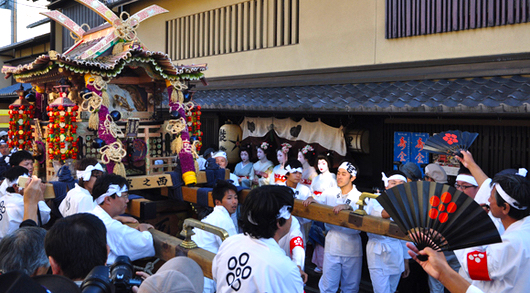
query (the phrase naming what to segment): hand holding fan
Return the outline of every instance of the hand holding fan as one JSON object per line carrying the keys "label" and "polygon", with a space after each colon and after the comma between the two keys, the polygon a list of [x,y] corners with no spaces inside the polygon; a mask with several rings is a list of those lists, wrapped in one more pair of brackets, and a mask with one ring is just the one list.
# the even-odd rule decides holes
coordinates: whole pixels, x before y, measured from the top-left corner
{"label": "hand holding fan", "polygon": [[419,250],[428,247],[438,251],[445,250],[452,250],[494,243],[502,241],[494,224],[486,212],[470,197],[451,186],[433,182],[416,181],[393,187],[380,195],[377,199],[403,232],[408,235]]}
{"label": "hand holding fan", "polygon": [[440,133],[439,133],[429,138],[425,143],[423,150],[434,153],[439,154],[454,155],[458,155],[460,149],[468,150],[471,145],[478,136],[478,133],[463,132],[459,130],[452,130]]}

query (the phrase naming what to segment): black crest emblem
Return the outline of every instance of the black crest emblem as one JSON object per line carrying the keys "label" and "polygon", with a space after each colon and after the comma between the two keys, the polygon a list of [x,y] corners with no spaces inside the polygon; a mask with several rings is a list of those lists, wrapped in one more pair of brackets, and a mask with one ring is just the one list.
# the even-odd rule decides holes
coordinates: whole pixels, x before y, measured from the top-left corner
{"label": "black crest emblem", "polygon": [[248,253],[244,252],[238,258],[234,256],[229,259],[228,264],[229,273],[226,275],[226,279],[227,283],[233,290],[238,291],[241,287],[242,281],[250,277],[252,270],[251,266],[247,266],[248,260],[249,262],[250,257]]}
{"label": "black crest emblem", "polygon": [[256,127],[254,122],[252,122],[248,121],[247,124],[247,126],[250,132],[253,133],[255,131]]}
{"label": "black crest emblem", "polygon": [[292,127],[290,130],[290,134],[294,137],[298,137],[299,133],[300,135],[301,129],[301,125],[297,125],[296,127]]}

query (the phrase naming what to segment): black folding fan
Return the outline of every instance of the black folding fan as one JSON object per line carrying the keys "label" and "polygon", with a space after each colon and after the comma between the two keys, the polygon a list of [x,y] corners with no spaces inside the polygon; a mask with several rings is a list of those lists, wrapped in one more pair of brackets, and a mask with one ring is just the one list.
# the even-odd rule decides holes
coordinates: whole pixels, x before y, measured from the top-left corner
{"label": "black folding fan", "polygon": [[435,135],[427,139],[423,148],[423,150],[430,152],[439,154],[454,155],[458,154],[460,149],[468,150],[471,145],[478,136],[478,133],[463,132],[459,130],[449,130],[451,131],[442,132]]}
{"label": "black folding fan", "polygon": [[419,250],[428,247],[438,251],[445,250],[453,250],[494,243],[502,241],[496,227],[487,213],[470,197],[451,186],[433,182],[421,181],[416,181],[393,187],[380,195],[377,199],[403,232],[408,235]]}

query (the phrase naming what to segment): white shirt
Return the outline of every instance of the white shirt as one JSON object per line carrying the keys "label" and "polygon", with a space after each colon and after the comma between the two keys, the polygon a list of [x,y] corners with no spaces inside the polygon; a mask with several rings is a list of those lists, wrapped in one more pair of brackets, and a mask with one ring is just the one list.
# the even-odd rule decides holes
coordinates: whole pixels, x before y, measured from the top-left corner
{"label": "white shirt", "polygon": [[[284,250],[286,255],[291,258],[294,263],[304,269],[305,259],[305,244],[303,240],[303,235],[300,228],[300,224],[296,217],[292,217],[291,226],[289,232],[280,239],[278,243],[280,247]],[[302,243],[302,246],[297,245]]]}
{"label": "white shirt", "polygon": [[123,224],[116,220],[112,219],[108,213],[97,204],[96,207],[90,212],[102,220],[106,227],[107,231],[107,243],[111,249],[107,260],[107,265],[114,263],[116,256],[127,255],[132,261],[147,257],[154,256],[155,253],[152,234],[146,230],[142,232]]}
{"label": "white shirt", "polygon": [[92,195],[90,193],[87,189],[81,187],[76,183],[74,188],[69,191],[59,206],[59,210],[64,217],[79,213],[87,213],[91,211],[95,208],[96,204],[93,199]]}
{"label": "white shirt", "polygon": [[[336,256],[355,257],[362,257],[362,248],[361,239],[359,235],[360,231],[348,228],[329,224],[325,224],[326,228],[329,230],[325,239],[325,253]],[[334,207],[341,204],[349,204],[354,210],[358,208],[356,204],[361,194],[353,184],[353,189],[347,194],[343,195],[340,188],[336,188],[327,190],[321,195],[324,197],[323,204]]]}
{"label": "white shirt", "polygon": [[[504,242],[489,245],[479,248],[467,249],[466,252],[471,252],[476,250],[485,252],[487,259],[487,269],[489,277],[492,281],[481,281],[473,280],[471,283],[482,291],[495,293],[510,292],[528,292],[530,285],[530,215],[509,226],[501,237]],[[461,262],[462,266],[460,273],[469,280],[467,253],[465,253],[466,260]]]}
{"label": "white shirt", "polygon": [[[232,219],[229,213],[224,206],[220,205],[216,205],[211,213],[201,221],[224,229],[228,232],[229,236],[233,236],[237,234],[237,232]],[[200,248],[207,250],[213,253],[217,253],[222,241],[220,237],[214,234],[200,229],[194,228],[193,230],[195,234],[191,237],[193,241],[197,243]]]}
{"label": "white shirt", "polygon": [[[24,214],[24,205],[23,196],[17,193],[13,193],[7,192],[6,195],[0,197],[0,239],[18,229],[23,220]],[[50,218],[50,213],[51,211],[44,201],[39,201],[38,206],[40,213],[42,224],[44,224],[48,222]]]}
{"label": "white shirt", "polygon": [[262,238],[258,239],[242,234],[238,234],[225,240],[222,244],[212,263],[212,272],[213,278],[217,283],[217,293],[231,292],[282,293],[303,293],[303,283],[299,269],[285,254],[276,241],[272,238],[264,239]]}
{"label": "white shirt", "polygon": [[239,177],[233,173],[230,173],[229,179],[231,180],[233,185],[236,186],[240,186],[239,183]]}
{"label": "white shirt", "polygon": [[[367,233],[369,239],[366,246],[367,264],[370,269],[381,269],[385,275],[393,275],[402,273],[405,269],[404,263],[404,259],[409,259],[408,250],[405,245],[406,242],[398,239],[377,234]],[[369,215],[376,217],[381,217],[381,213],[383,208],[376,199],[369,199],[366,210]]]}
{"label": "white shirt", "polygon": [[322,203],[323,200],[321,194],[328,189],[337,188],[336,175],[328,171],[329,172],[322,173],[313,179],[311,185],[311,189],[312,195],[314,198],[318,203]]}

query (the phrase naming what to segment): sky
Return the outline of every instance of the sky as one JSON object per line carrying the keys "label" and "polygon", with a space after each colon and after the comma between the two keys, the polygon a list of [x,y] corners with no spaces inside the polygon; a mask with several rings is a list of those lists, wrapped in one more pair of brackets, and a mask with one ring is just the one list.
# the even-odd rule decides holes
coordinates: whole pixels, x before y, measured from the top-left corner
{"label": "sky", "polygon": [[[47,11],[46,5],[50,3],[46,0],[39,0],[35,2],[28,0],[0,0],[0,2],[9,1],[15,1],[17,16],[17,34],[16,42],[24,41],[33,37],[47,33],[50,31],[50,24],[48,23],[29,29],[25,27],[31,24],[45,18],[45,16],[39,14],[39,12]],[[11,32],[10,28],[11,19],[10,15],[11,11],[7,9],[0,9],[0,27],[2,28],[0,31],[0,48],[11,44]]]}

